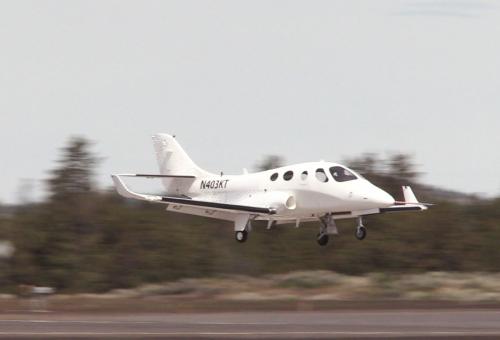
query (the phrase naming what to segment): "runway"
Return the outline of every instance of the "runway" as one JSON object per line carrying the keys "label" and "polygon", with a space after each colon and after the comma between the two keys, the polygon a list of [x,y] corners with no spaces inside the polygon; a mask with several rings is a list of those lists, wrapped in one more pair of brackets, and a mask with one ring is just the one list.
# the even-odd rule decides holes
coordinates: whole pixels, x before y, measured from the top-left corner
{"label": "runway", "polygon": [[456,337],[475,338],[500,338],[500,310],[454,310],[385,310],[362,311],[292,312],[189,313],[183,314],[166,313],[148,314],[57,314],[53,313],[11,314],[0,315],[0,337],[39,338],[53,337],[66,338],[235,338],[281,339],[286,338],[434,338]]}

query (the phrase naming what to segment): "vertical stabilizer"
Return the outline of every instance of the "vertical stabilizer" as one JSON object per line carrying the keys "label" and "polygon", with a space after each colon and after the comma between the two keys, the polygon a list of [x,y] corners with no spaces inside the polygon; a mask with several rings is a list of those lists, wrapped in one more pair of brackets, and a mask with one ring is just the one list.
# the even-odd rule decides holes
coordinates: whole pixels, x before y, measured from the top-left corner
{"label": "vertical stabilizer", "polygon": [[173,136],[166,134],[154,134],[152,137],[158,163],[160,172],[163,175],[179,175],[201,177],[208,176],[210,174],[196,165],[187,154]]}

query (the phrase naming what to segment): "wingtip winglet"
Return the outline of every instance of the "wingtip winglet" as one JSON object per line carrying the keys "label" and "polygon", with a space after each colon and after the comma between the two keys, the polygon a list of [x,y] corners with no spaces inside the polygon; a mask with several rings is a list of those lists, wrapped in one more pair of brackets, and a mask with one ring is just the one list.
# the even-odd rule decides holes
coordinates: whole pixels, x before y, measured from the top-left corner
{"label": "wingtip winglet", "polygon": [[413,192],[413,191],[410,186],[402,186],[403,193],[404,199],[405,202],[411,204],[418,204],[420,203]]}
{"label": "wingtip winglet", "polygon": [[411,187],[409,186],[402,186],[404,201],[402,202],[396,202],[396,204],[401,205],[416,205],[420,206],[423,210],[427,210],[429,206],[433,206],[435,204],[429,203],[424,203],[419,201],[416,197]]}

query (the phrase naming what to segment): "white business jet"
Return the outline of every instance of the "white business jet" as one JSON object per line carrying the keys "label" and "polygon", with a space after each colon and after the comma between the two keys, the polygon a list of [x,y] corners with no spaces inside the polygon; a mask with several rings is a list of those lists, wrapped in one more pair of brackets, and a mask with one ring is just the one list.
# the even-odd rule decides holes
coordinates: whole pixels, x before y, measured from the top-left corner
{"label": "white business jet", "polygon": [[[328,243],[329,235],[338,233],[335,219],[357,218],[356,238],[360,240],[365,239],[367,232],[362,220],[363,216],[389,212],[426,210],[428,204],[418,202],[410,187],[403,185],[404,202],[398,202],[388,193],[374,185],[354,171],[340,164],[322,161],[297,164],[255,173],[244,173],[240,175],[213,174],[202,169],[194,163],[172,135],[165,134],[155,134],[153,140],[160,171],[160,175],[140,174],[121,174],[111,175],[118,193],[124,197],[166,204],[166,210],[176,212],[226,220],[234,222],[235,239],[239,242],[245,242],[251,229],[251,221],[266,220],[268,229],[277,224],[294,223],[297,228],[301,222],[319,221],[320,225],[317,241],[322,247]],[[123,181],[121,177],[134,177],[161,178],[165,191],[162,196],[136,193],[130,190]]]}

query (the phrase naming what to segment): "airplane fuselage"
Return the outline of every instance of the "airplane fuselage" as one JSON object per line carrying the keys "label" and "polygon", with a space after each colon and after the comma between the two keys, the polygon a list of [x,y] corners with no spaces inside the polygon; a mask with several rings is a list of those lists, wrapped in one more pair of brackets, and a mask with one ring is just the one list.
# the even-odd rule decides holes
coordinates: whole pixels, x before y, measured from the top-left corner
{"label": "airplane fuselage", "polygon": [[[348,217],[357,216],[356,212],[365,212],[371,209],[385,208],[394,204],[394,199],[387,193],[346,167],[336,163],[322,161],[296,164],[260,172],[237,175],[214,175],[200,178],[177,181],[177,185],[170,185],[169,195],[184,195],[199,200],[223,203],[234,203],[251,206],[268,206],[273,208],[277,211],[271,218],[275,220],[295,218],[307,219],[316,217],[328,213]],[[341,181],[335,179],[332,174],[335,170],[343,172],[342,168],[353,176]]]}

